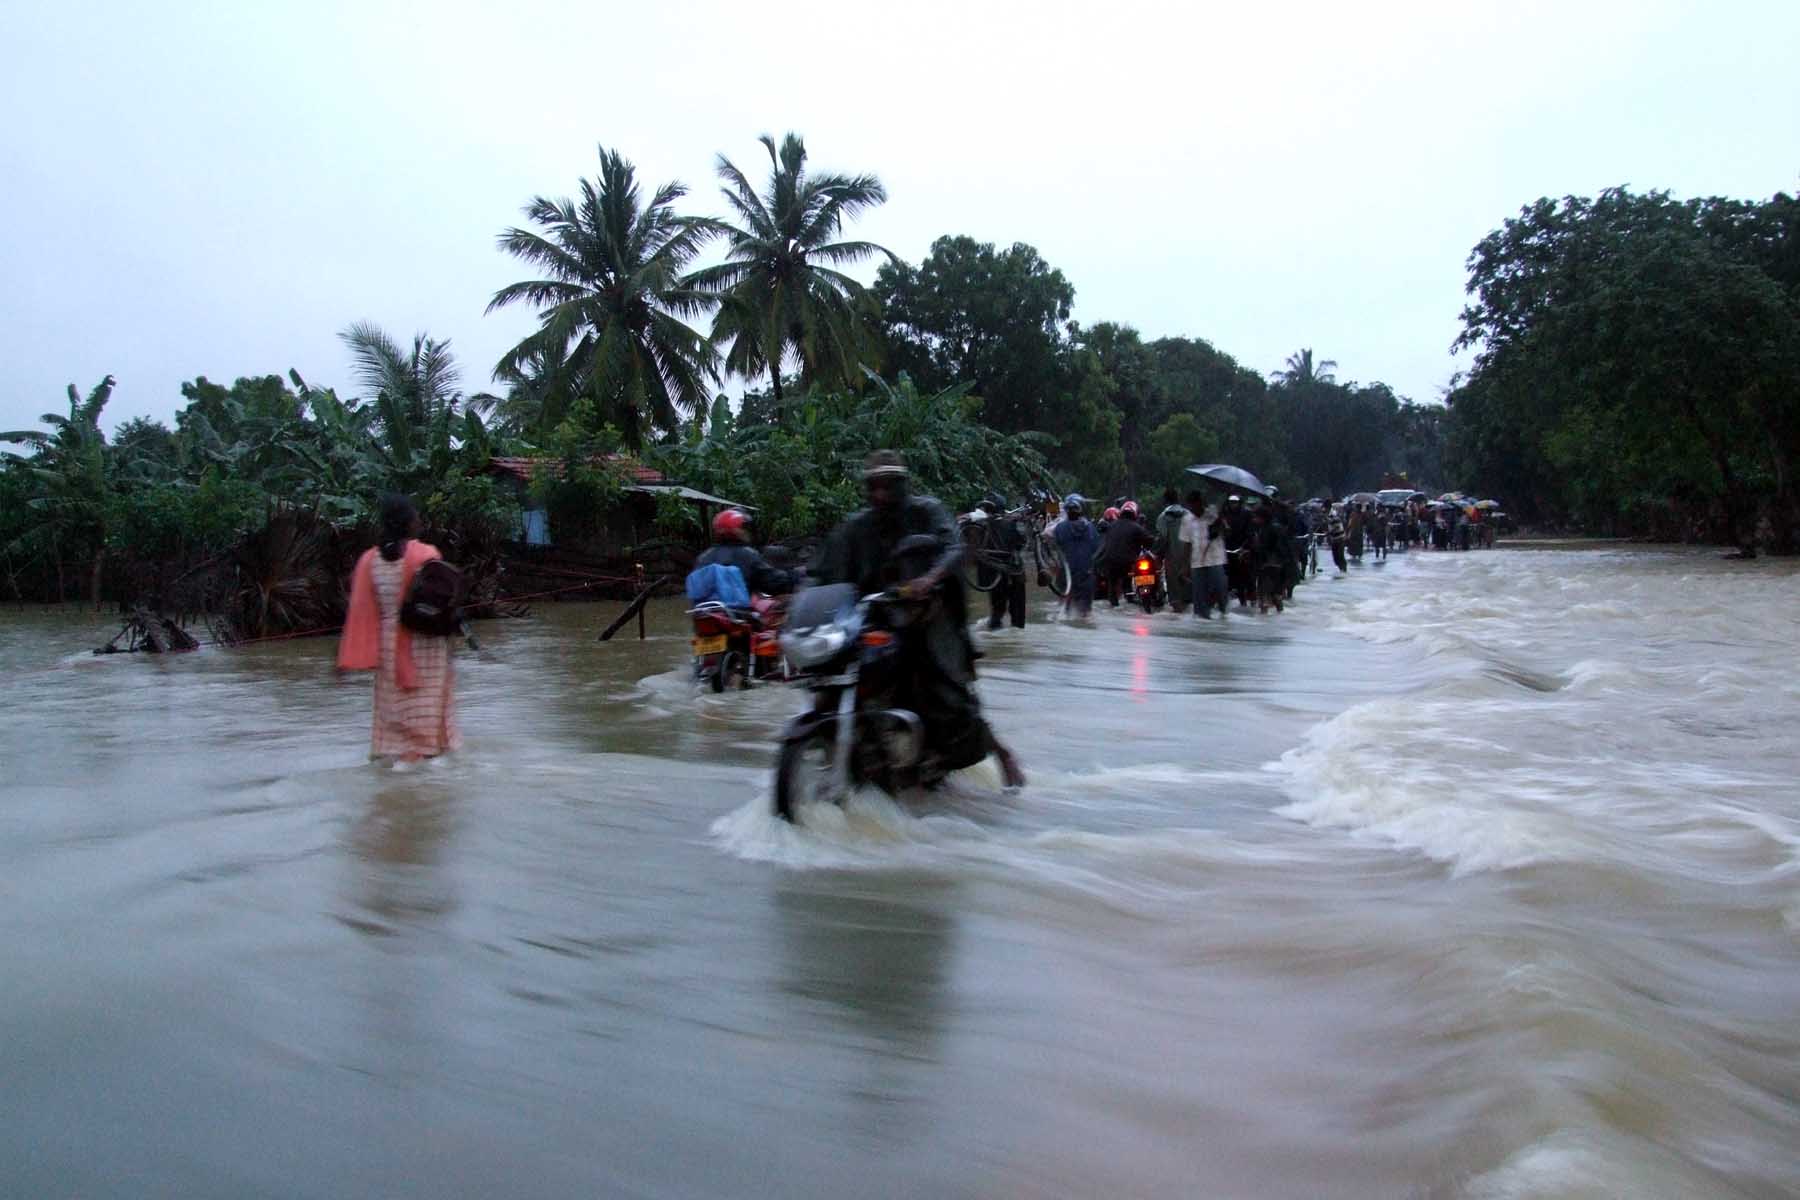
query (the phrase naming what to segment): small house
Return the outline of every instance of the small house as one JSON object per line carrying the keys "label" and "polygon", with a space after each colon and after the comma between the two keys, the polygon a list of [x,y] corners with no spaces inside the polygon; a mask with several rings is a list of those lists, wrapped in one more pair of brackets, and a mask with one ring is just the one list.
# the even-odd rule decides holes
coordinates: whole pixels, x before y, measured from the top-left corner
{"label": "small house", "polygon": [[[603,540],[621,547],[638,545],[653,536],[658,498],[671,493],[699,508],[700,528],[706,528],[715,512],[723,507],[752,507],[693,489],[667,479],[661,472],[623,455],[597,455],[588,460],[591,465],[611,465],[623,468],[627,482],[625,501],[613,512],[600,516]],[[539,471],[560,471],[563,460],[551,457],[518,457],[496,456],[490,459],[487,470],[519,498],[522,511],[517,540],[529,546],[549,547],[555,543],[548,514],[531,493],[530,483]]]}

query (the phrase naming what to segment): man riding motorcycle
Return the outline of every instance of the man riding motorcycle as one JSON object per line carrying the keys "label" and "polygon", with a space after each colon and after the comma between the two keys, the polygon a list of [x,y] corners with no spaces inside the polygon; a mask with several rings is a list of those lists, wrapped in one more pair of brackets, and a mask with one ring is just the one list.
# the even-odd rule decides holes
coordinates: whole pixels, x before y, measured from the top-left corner
{"label": "man riding motorcycle", "polygon": [[731,566],[739,569],[750,592],[768,595],[784,595],[793,592],[796,584],[795,574],[774,567],[756,550],[748,544],[749,515],[739,509],[727,508],[718,513],[711,524],[715,543],[696,560],[696,568],[712,565]]}
{"label": "man riding motorcycle", "polygon": [[1097,563],[1106,596],[1112,607],[1118,607],[1122,598],[1132,593],[1131,578],[1133,565],[1141,551],[1149,546],[1154,539],[1141,523],[1137,503],[1128,500],[1103,533]]}
{"label": "man riding motorcycle", "polygon": [[[894,589],[903,600],[926,606],[919,623],[907,630],[901,644],[912,671],[911,703],[926,727],[926,736],[946,772],[975,764],[992,752],[999,760],[1007,787],[1021,786],[1025,779],[1014,754],[998,740],[982,715],[973,687],[976,655],[968,630],[966,599],[959,570],[963,553],[962,542],[951,514],[935,498],[910,494],[908,469],[899,453],[880,449],[869,455],[863,475],[868,506],[845,519],[825,545],[816,576],[820,583],[850,583],[865,594]],[[916,535],[928,535],[937,546],[936,556],[914,575],[895,559],[901,541]]]}

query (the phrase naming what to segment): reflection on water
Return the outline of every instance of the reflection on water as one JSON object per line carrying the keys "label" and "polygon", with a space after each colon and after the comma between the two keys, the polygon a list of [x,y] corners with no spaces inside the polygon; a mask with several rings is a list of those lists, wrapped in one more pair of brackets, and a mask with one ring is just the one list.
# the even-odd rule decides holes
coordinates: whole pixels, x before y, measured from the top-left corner
{"label": "reflection on water", "polygon": [[415,776],[401,775],[406,782],[386,783],[363,805],[351,824],[347,841],[357,906],[384,924],[376,927],[381,933],[391,932],[390,924],[428,920],[452,909],[454,877],[439,867],[453,830],[456,799],[450,786],[435,780],[411,781]]}
{"label": "reflection on water", "polygon": [[954,885],[910,876],[883,881],[898,894],[873,896],[842,888],[821,890],[785,880],[774,893],[774,909],[779,919],[785,992],[802,1002],[799,1008],[806,1017],[825,1016],[903,1056],[931,1060],[943,1013],[944,989],[953,949],[954,920],[942,910],[955,902]]}
{"label": "reflection on water", "polygon": [[773,736],[803,698],[785,688],[696,697],[688,682],[681,606],[655,607],[648,641],[595,641],[613,606],[556,606],[484,629],[484,651],[458,663],[466,751],[410,772],[367,764],[367,681],[335,678],[328,643],[288,643],[159,659],[84,655],[112,630],[77,614],[0,614],[9,721],[0,725],[0,1194],[30,1196],[430,1195],[1773,1197],[1800,1194],[1800,686],[1800,578],[1789,563],[1723,564],[1703,554],[1596,550],[1403,555],[1307,583],[1287,614],[1215,621],[1101,608],[1092,619],[980,634],[983,705],[1023,757],[1033,785],[1005,796],[991,770],[964,772],[943,797],[900,805],[869,795],[801,830],[768,814]]}

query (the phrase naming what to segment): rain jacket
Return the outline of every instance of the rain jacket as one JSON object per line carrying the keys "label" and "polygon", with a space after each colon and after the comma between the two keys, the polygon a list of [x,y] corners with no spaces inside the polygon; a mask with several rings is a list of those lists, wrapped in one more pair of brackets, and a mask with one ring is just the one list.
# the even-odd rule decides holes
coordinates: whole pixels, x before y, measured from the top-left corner
{"label": "rain jacket", "polygon": [[750,546],[736,543],[721,543],[711,547],[696,559],[696,568],[715,565],[736,567],[741,573],[750,592],[770,595],[790,594],[794,589],[795,581],[792,573],[773,567],[760,553]]}
{"label": "rain jacket", "polygon": [[1156,525],[1155,551],[1166,558],[1170,558],[1178,554],[1177,543],[1189,540],[1183,530],[1185,526],[1185,518],[1191,515],[1186,507],[1180,504],[1170,504],[1159,514]]}

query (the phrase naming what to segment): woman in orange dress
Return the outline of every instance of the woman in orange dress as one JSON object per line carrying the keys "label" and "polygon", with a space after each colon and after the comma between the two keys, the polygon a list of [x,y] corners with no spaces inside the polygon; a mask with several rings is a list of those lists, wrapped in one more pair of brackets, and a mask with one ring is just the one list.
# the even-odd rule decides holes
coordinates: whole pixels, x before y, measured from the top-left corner
{"label": "woman in orange dress", "polygon": [[462,742],[454,718],[453,670],[449,637],[416,636],[399,622],[399,612],[415,572],[422,563],[442,556],[436,548],[415,538],[420,522],[411,501],[398,495],[384,498],[381,511],[381,543],[360,556],[352,575],[350,601],[337,659],[339,669],[372,669],[376,671],[370,757],[412,762],[458,748]]}

